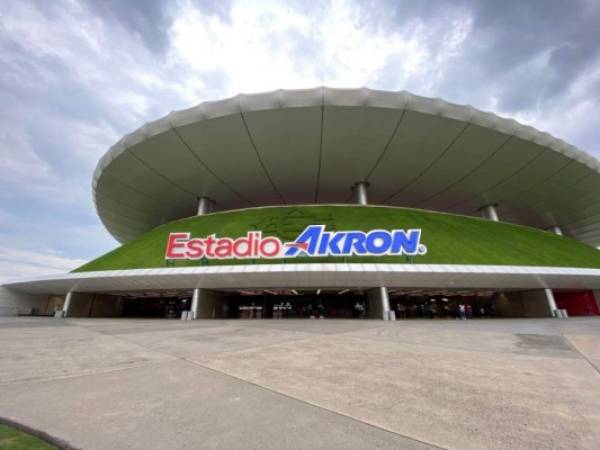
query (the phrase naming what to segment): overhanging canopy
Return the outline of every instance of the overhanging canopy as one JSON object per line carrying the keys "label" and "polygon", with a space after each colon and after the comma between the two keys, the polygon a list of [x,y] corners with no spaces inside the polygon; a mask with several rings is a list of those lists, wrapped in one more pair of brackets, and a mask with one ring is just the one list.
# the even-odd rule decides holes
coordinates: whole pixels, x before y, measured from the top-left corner
{"label": "overhanging canopy", "polygon": [[475,215],[483,205],[497,204],[500,220],[544,228],[558,225],[568,234],[592,245],[600,245],[600,164],[595,158],[562,141],[528,126],[465,106],[413,95],[407,92],[388,92],[365,89],[333,89],[324,87],[307,90],[281,90],[262,94],[244,95],[216,102],[206,102],[187,110],[177,111],[126,136],[113,146],[99,162],[93,179],[94,197],[99,216],[111,234],[123,243],[161,224],[195,214],[198,196],[214,198],[220,210],[264,205],[330,203],[344,203],[351,199],[350,186],[359,181],[369,181],[369,203],[412,207]]}
{"label": "overhanging canopy", "polygon": [[579,289],[600,289],[600,269],[474,265],[394,264],[340,264],[292,264],[224,266],[122,270],[60,274],[6,283],[5,287],[32,294],[64,294],[70,291],[83,292],[113,292],[203,288],[221,289],[228,288],[346,288],[350,287],[367,288],[381,286],[411,288],[476,288],[500,290],[505,289],[529,289],[552,288]]}

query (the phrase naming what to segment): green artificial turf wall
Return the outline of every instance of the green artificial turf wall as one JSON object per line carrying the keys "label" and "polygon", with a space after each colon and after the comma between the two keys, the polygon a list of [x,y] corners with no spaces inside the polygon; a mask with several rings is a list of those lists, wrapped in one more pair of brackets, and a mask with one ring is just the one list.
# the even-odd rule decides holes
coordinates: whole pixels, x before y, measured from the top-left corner
{"label": "green artificial turf wall", "polygon": [[56,450],[58,448],[36,437],[16,429],[0,423],[0,450]]}
{"label": "green artificial turf wall", "polygon": [[[477,264],[600,268],[600,251],[573,239],[559,236],[537,229],[505,223],[498,223],[476,218],[428,211],[393,207],[326,205],[322,206],[268,207],[224,212],[186,218],[155,228],[142,236],[78,268],[74,272],[122,269],[174,267],[207,265],[258,264],[323,262],[378,262],[420,264]],[[204,237],[214,233],[218,236],[238,237],[243,236],[250,230],[262,230],[264,236],[273,235],[291,241],[309,224],[326,224],[328,230],[344,230],[399,229],[422,228],[421,242],[428,247],[427,255],[410,257],[404,256],[331,257],[315,258],[302,257],[290,259],[166,261],[164,257],[168,233],[173,232],[190,232],[193,237]]]}

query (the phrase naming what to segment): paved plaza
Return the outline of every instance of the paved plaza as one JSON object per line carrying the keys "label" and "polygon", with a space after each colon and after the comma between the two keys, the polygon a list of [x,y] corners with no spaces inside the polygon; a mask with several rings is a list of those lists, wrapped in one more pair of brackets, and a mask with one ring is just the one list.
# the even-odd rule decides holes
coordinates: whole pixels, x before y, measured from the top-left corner
{"label": "paved plaza", "polygon": [[203,321],[20,318],[0,318],[0,417],[35,428],[82,449],[195,449],[199,448],[250,449],[310,448],[453,449],[579,449],[596,449],[600,439],[600,318],[487,320],[413,320],[390,322],[359,320],[207,320]]}

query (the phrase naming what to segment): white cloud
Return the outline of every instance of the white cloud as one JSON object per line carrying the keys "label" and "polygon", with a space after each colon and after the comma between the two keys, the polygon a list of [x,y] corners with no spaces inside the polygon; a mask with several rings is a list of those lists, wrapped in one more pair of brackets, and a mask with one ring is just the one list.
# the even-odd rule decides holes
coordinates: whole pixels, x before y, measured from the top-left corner
{"label": "white cloud", "polygon": [[555,136],[561,138],[600,159],[600,143],[597,130],[597,120],[600,110],[597,97],[593,94],[600,85],[600,60],[578,79],[571,87],[568,95],[564,96],[557,101],[524,113],[515,115],[517,119],[530,124],[539,129],[551,132]]}
{"label": "white cloud", "polygon": [[4,282],[11,279],[16,279],[22,277],[34,277],[57,273],[67,272],[85,263],[84,260],[36,251],[30,251],[22,250],[0,246],[0,283]]}
{"label": "white cloud", "polygon": [[[241,92],[256,92],[272,90],[276,88],[305,88],[325,84],[348,87],[368,85],[391,57],[401,59],[405,78],[419,72],[428,55],[426,48],[419,43],[419,38],[425,31],[416,25],[397,32],[375,29],[361,21],[359,8],[349,1],[336,0],[326,6],[311,8],[293,7],[280,2],[235,2],[231,8],[229,20],[204,14],[190,2],[185,3],[170,29],[171,45],[168,62],[172,65],[187,68],[190,78],[182,83],[192,85],[199,74],[217,72],[222,74],[222,86],[217,95],[234,95]],[[203,89],[202,84],[191,89]]]}
{"label": "white cloud", "polygon": [[[514,14],[514,8],[461,0],[448,7],[432,7],[426,2],[414,2],[333,0],[329,2],[271,1],[218,3],[213,11],[208,4],[184,0],[167,4],[134,2],[103,15],[97,4],[74,1],[32,2],[24,1],[3,3],[0,26],[0,248],[13,259],[0,261],[0,272],[37,273],[41,270],[65,270],[114,246],[95,214],[91,194],[91,176],[97,160],[122,135],[173,110],[240,93],[330,85],[336,87],[369,87],[394,90],[406,89],[420,95],[436,96],[513,116],[600,156],[596,118],[600,112],[600,63],[597,52],[554,97],[544,92],[567,65],[549,68],[553,52],[568,40],[569,48],[578,48],[582,20],[592,20],[597,8],[590,7],[579,15],[576,5],[557,13],[555,5],[536,12],[542,18],[530,24]],[[164,47],[158,50],[144,40],[164,32]],[[138,7],[144,29],[140,31],[130,19]],[[31,263],[33,248],[42,248],[41,264]],[[554,21],[547,14],[560,14],[562,20]],[[158,23],[156,12],[168,8]],[[520,8],[537,8],[529,4]]]}

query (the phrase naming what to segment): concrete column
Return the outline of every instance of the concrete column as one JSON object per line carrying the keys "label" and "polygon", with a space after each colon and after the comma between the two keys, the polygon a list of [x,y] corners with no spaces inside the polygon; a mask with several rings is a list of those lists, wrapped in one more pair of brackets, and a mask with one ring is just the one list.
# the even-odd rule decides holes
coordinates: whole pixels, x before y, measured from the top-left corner
{"label": "concrete column", "polygon": [[199,197],[198,200],[198,206],[197,215],[204,215],[209,213],[213,211],[214,207],[214,200],[213,200],[208,197]]}
{"label": "concrete column", "polygon": [[390,309],[388,292],[386,287],[378,287],[372,289],[368,291],[369,307],[369,317],[374,318],[378,318],[384,320],[389,320],[389,313]]}
{"label": "concrete column", "polygon": [[368,201],[367,190],[368,192],[369,183],[365,181],[361,182],[357,182],[352,188],[355,195],[355,203],[361,205],[367,205]]}
{"label": "concrete column", "polygon": [[563,232],[560,226],[553,226],[549,228],[546,230],[557,235],[563,236]]}
{"label": "concrete column", "polygon": [[63,317],[68,317],[72,298],[72,292],[70,291],[66,294],[65,298],[65,302],[64,300],[62,311],[63,309]]}
{"label": "concrete column", "polygon": [[499,220],[496,207],[498,206],[496,205],[491,204],[481,207],[479,210],[483,218],[496,222],[500,221]]}
{"label": "concrete column", "polygon": [[200,289],[197,288],[193,290],[193,294],[192,298],[191,309],[192,319],[196,319],[198,315],[198,308],[200,293]]}
{"label": "concrete column", "polygon": [[552,290],[553,289],[546,288],[548,289],[544,289],[544,290],[550,315],[550,317],[557,317],[556,312],[557,308]]}
{"label": "concrete column", "polygon": [[192,319],[223,318],[225,315],[225,300],[224,296],[221,292],[200,288],[194,289],[191,311],[192,311]]}

